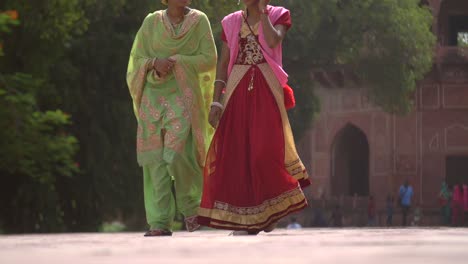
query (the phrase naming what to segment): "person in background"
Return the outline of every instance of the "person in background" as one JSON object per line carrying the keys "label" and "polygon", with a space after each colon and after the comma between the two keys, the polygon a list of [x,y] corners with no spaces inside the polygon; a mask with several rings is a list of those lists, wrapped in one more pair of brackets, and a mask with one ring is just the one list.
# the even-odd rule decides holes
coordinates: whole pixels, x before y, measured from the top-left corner
{"label": "person in background", "polygon": [[357,193],[354,193],[352,201],[352,211],[351,215],[352,215],[351,225],[354,226],[358,226],[359,224],[359,220],[361,216],[361,213],[358,208],[359,201],[359,197]]}
{"label": "person in background", "polygon": [[386,202],[386,210],[387,218],[386,222],[387,226],[391,226],[393,225],[393,221],[394,205],[394,200],[393,196],[389,194],[387,197]]}
{"label": "person in background", "polygon": [[368,213],[368,226],[376,226],[376,210],[374,198],[372,195],[369,198],[367,211]]}
{"label": "person in background", "polygon": [[326,217],[325,219],[324,214],[321,207],[315,207],[314,210],[313,226],[316,227],[325,227],[327,226]]}
{"label": "person in background", "polygon": [[404,184],[400,186],[399,193],[399,203],[402,209],[402,224],[403,226],[407,226],[407,218],[409,210],[411,206],[411,202],[413,194],[413,189],[408,180],[406,180]]}
{"label": "person in background", "polygon": [[468,221],[468,186],[467,184],[463,184],[463,188],[462,186],[463,192],[463,205],[464,217],[465,223],[464,223],[466,226],[466,221]]}
{"label": "person in background", "polygon": [[287,227],[288,230],[297,230],[302,229],[302,226],[298,223],[296,218],[294,217],[292,217],[290,223]]}
{"label": "person in background", "polygon": [[423,216],[423,212],[421,206],[417,205],[419,206],[415,207],[413,214],[413,217],[412,226],[417,226],[421,225],[422,218]]}
{"label": "person in background", "polygon": [[451,193],[447,183],[445,181],[442,183],[442,187],[441,190],[439,194],[439,203],[441,207],[442,224],[445,225],[450,225],[450,218],[451,210],[450,205]]}
{"label": "person in background", "polygon": [[452,225],[455,226],[459,226],[462,224],[463,220],[463,202],[462,193],[461,189],[459,185],[455,185],[453,189],[453,194],[451,208],[452,206]]}
{"label": "person in background", "polygon": [[316,206],[313,207],[314,216],[313,219],[313,226],[316,227],[326,227],[327,225],[326,217],[324,215],[324,211],[326,207],[326,203],[325,196],[323,193],[320,197],[320,203]]}
{"label": "person in background", "polygon": [[329,222],[331,227],[343,227],[343,216],[341,210],[340,205],[336,205],[335,209],[333,211]]}

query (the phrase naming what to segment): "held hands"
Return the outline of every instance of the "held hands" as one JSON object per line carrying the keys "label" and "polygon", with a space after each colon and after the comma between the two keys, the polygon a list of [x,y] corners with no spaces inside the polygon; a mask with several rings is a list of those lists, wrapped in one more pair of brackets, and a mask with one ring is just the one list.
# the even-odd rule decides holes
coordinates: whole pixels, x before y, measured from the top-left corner
{"label": "held hands", "polygon": [[154,70],[158,73],[159,77],[163,78],[167,76],[173,68],[176,62],[177,61],[173,58],[169,58],[165,59],[157,59],[154,64]]}

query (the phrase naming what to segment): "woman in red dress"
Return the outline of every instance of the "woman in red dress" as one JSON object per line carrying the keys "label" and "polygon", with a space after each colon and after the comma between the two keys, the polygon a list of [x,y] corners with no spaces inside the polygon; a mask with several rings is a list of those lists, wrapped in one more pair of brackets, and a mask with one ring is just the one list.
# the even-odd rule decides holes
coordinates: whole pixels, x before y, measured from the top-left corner
{"label": "woman in red dress", "polygon": [[286,8],[270,6],[266,0],[243,0],[247,10],[235,12],[223,19],[223,46],[217,73],[214,98],[210,114],[210,123],[217,128],[207,158],[204,174],[204,188],[198,220],[200,224],[214,228],[241,231],[234,234],[257,234],[261,231],[272,232],[278,219],[307,207],[307,201],[301,189],[310,184],[305,168],[296,151],[285,105],[285,91],[288,99],[290,89],[287,85],[287,75],[282,68],[282,41],[291,25],[290,13]]}

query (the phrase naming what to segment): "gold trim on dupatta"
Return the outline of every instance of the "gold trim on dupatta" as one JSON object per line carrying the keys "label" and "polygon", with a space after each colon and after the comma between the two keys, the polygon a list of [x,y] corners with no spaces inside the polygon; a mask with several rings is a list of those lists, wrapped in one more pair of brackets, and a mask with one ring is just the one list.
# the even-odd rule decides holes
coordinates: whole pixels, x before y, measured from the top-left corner
{"label": "gold trim on dupatta", "polygon": [[251,67],[250,65],[234,65],[234,66],[229,77],[226,87],[225,93],[222,100],[222,104],[226,107],[233,93],[240,82],[247,72]]}

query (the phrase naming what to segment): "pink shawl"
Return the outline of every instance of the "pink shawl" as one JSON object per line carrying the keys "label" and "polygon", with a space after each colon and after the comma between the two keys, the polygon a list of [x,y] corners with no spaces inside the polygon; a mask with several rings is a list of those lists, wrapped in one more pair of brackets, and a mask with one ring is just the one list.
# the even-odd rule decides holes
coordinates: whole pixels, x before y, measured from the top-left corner
{"label": "pink shawl", "polygon": [[[225,17],[222,21],[223,29],[227,39],[227,44],[230,49],[230,61],[228,69],[228,76],[231,72],[239,51],[239,34],[243,20],[242,11],[238,11]],[[259,41],[261,45],[265,59],[272,69],[282,87],[286,87],[288,80],[288,74],[282,69],[282,44],[277,45],[274,49],[269,48],[269,47],[265,40],[262,24],[259,25]],[[268,8],[270,11],[269,17],[273,25],[281,16],[289,11],[282,7],[270,6],[269,4]]]}

